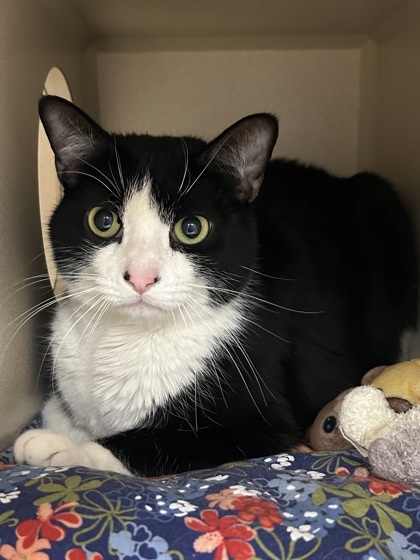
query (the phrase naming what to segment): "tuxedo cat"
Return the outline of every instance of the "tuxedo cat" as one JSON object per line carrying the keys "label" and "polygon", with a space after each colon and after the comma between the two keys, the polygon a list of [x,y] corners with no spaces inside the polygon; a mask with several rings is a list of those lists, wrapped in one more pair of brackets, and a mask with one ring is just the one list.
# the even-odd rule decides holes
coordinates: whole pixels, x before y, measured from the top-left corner
{"label": "tuxedo cat", "polygon": [[285,160],[269,161],[277,136],[277,119],[269,114],[255,114],[238,121],[210,143],[191,137],[162,137],[109,134],[72,103],[48,95],[40,100],[40,116],[55,154],[57,173],[65,193],[50,222],[50,233],[56,262],[67,289],[58,299],[50,338],[52,393],[43,410],[44,429],[25,432],[15,443],[16,460],[34,465],[78,465],[144,475],[159,475],[286,451],[299,444],[319,409],[344,389],[358,384],[369,367],[399,361],[404,334],[415,327],[417,277],[416,252],[407,216],[391,186],[375,175],[363,173],[347,179],[337,178],[320,169]]}

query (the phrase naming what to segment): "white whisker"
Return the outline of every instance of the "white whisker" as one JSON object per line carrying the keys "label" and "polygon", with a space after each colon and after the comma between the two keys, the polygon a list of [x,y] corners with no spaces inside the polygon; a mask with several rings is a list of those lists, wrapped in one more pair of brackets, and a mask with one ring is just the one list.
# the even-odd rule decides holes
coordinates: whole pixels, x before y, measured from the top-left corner
{"label": "white whisker", "polygon": [[122,194],[118,185],[114,182],[104,173],[98,168],[89,162],[79,157],[78,159],[90,167],[94,170],[98,172],[102,177],[109,182],[111,186],[115,189],[115,195],[120,196]]}
{"label": "white whisker", "polygon": [[125,186],[123,174],[122,172],[122,168],[120,156],[118,152],[116,139],[116,135],[114,133],[113,137],[114,143],[114,148],[117,165],[121,184],[121,186],[125,191]]}
{"label": "white whisker", "polygon": [[85,176],[93,179],[100,183],[102,185],[103,185],[106,190],[112,194],[114,194],[110,187],[107,185],[100,179],[94,175],[81,171],[70,170],[68,171],[61,171],[57,172],[58,175],[67,174],[76,174]]}
{"label": "white whisker", "polygon": [[211,164],[217,155],[224,145],[229,139],[231,135],[228,135],[222,143],[220,144],[215,152],[205,166],[198,175],[195,179],[188,187],[182,195],[183,196],[187,195],[205,172]]}

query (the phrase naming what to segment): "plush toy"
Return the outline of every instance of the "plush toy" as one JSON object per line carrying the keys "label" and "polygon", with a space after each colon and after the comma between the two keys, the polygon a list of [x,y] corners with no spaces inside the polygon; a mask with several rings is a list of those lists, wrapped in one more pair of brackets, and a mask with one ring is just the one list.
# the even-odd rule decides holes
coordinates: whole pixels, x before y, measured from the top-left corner
{"label": "plush toy", "polygon": [[[362,385],[370,384],[383,390],[390,407],[397,412],[405,412],[413,405],[420,405],[420,360],[407,361],[391,366],[379,366],[368,371],[361,380]],[[317,451],[347,449],[354,447],[343,435],[339,428],[339,415],[344,397],[353,389],[349,389],[340,394],[320,411],[308,431],[307,436],[307,441],[310,449]]]}
{"label": "plush toy", "polygon": [[364,377],[364,382],[370,381],[372,385],[364,385],[354,388],[344,396],[338,415],[339,428],[344,437],[358,449],[360,453],[368,458],[374,473],[386,479],[412,486],[420,487],[420,359],[409,362],[403,362],[389,367],[372,370]]}

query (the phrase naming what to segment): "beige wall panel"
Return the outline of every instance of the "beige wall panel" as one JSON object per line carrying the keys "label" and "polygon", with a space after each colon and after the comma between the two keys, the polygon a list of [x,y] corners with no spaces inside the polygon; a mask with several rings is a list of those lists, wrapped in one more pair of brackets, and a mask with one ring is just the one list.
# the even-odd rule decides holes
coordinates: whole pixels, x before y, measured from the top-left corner
{"label": "beige wall panel", "polygon": [[407,198],[416,217],[420,216],[420,57],[420,18],[403,31],[380,45],[379,54],[378,110],[376,144],[377,167],[380,171],[399,183]]}
{"label": "beige wall panel", "polygon": [[[393,34],[392,27],[388,29],[389,35],[380,43],[379,54],[378,104],[376,136],[376,150],[377,170],[394,182],[402,194],[416,230],[418,247],[420,252],[420,6],[418,2],[413,11],[407,11],[405,19],[401,13]],[[420,356],[420,334],[417,333],[413,340],[410,352],[413,357]]]}
{"label": "beige wall panel", "polygon": [[[38,129],[37,102],[42,93],[44,81],[51,66],[60,66],[67,75],[76,99],[82,99],[83,79],[81,72],[83,33],[63,0],[56,0],[52,3],[40,0],[7,0],[0,3],[0,164],[1,174],[0,197],[0,236],[1,240],[0,299],[0,449],[10,443],[18,431],[34,414],[39,406],[36,388],[38,370],[34,353],[37,330],[35,321],[30,321],[14,335],[20,323],[17,318],[47,294],[37,287],[48,286],[47,282],[23,289],[29,276],[45,272],[43,258],[33,259],[42,252],[37,190],[37,149]],[[65,28],[60,27],[60,22],[65,22]]]}
{"label": "beige wall panel", "polygon": [[102,52],[98,54],[98,78],[101,121],[106,128],[127,132],[148,132],[152,134],[191,134],[211,138],[237,119],[254,112],[267,111],[276,113],[280,120],[280,138],[275,152],[277,156],[287,156],[322,165],[339,174],[350,174],[356,171],[358,158],[359,89],[361,49],[323,50],[314,49],[273,51],[141,52],[130,53]]}

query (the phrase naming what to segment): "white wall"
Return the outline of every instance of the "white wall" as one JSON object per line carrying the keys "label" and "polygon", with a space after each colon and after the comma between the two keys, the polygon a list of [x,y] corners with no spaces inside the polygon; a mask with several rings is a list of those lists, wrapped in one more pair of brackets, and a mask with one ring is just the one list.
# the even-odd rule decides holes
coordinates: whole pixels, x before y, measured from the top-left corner
{"label": "white wall", "polygon": [[238,119],[250,113],[265,111],[275,112],[280,117],[280,135],[275,155],[293,157],[325,166],[339,174],[351,174],[357,170],[358,151],[361,49],[314,49],[305,50],[288,49],[280,50],[181,52],[98,52],[97,62],[100,114],[102,123],[106,128],[127,132],[148,132],[152,134],[191,134],[211,138]]}
{"label": "white wall", "polygon": [[17,432],[34,414],[40,405],[36,390],[37,372],[34,354],[36,330],[34,321],[30,322],[13,337],[17,324],[8,325],[38,301],[40,292],[36,285],[31,289],[18,290],[25,278],[44,271],[42,256],[31,263],[32,259],[42,252],[37,193],[37,145],[38,131],[37,102],[42,93],[44,81],[51,66],[60,65],[69,78],[76,99],[83,100],[83,69],[82,46],[85,40],[85,31],[63,0],[3,0],[0,4],[0,163],[1,174],[0,195],[0,253],[1,257],[0,280],[0,449],[11,442]]}

